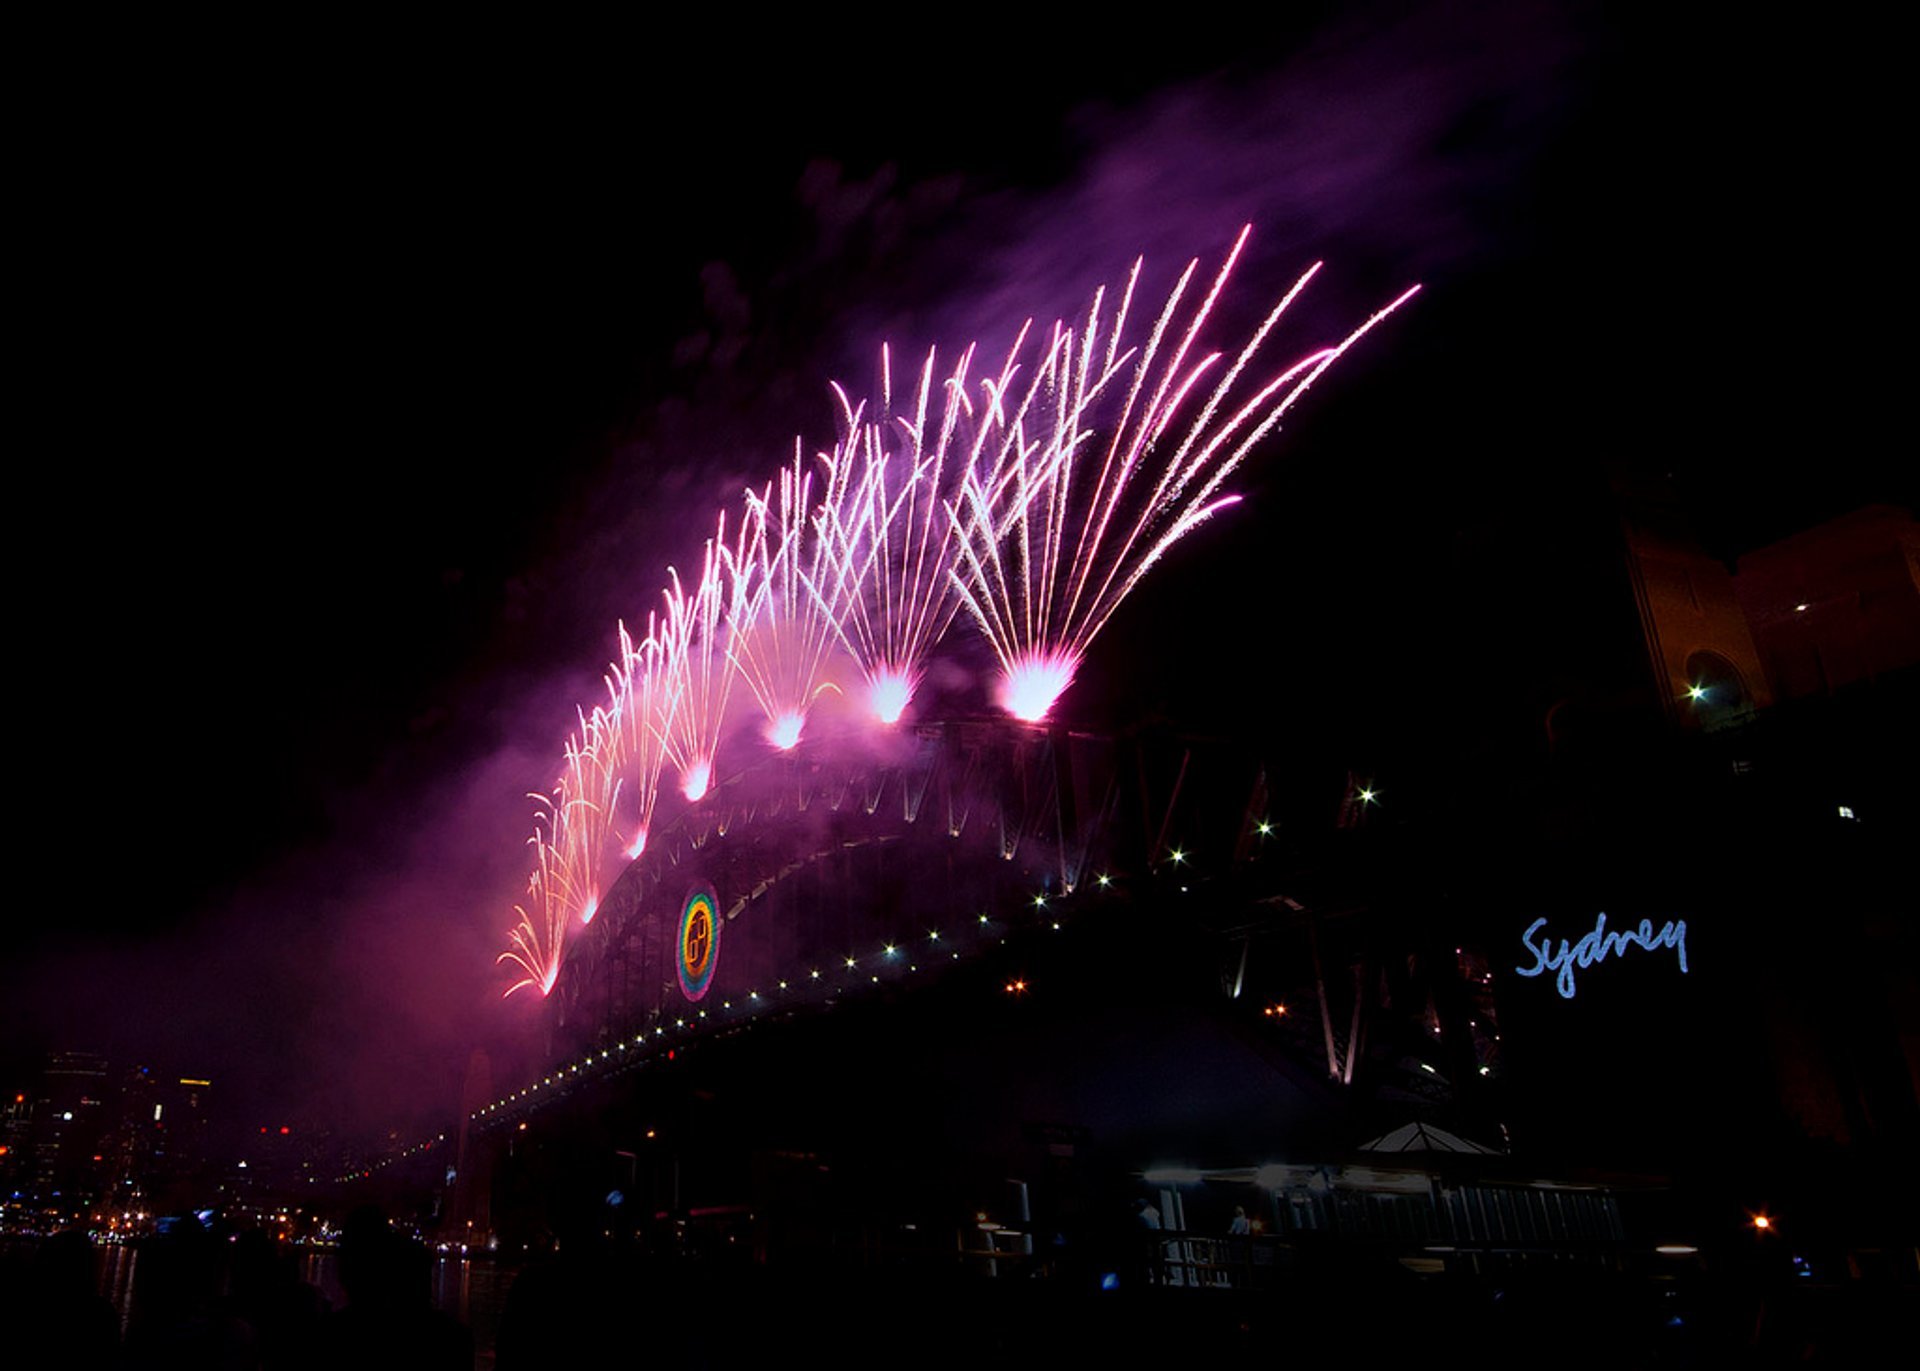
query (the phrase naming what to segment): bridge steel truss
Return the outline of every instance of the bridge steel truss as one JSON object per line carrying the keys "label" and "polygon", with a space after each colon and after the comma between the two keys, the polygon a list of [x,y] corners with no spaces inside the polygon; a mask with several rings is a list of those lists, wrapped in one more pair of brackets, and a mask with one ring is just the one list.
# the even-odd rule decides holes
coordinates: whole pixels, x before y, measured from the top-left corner
{"label": "bridge steel truss", "polygon": [[[1007,936],[1011,924],[1064,916],[1109,873],[1148,871],[1190,851],[1218,867],[1244,851],[1266,789],[1257,760],[1175,738],[1120,738],[1000,721],[967,720],[920,725],[883,752],[824,745],[771,756],[717,785],[702,802],[663,826],[602,899],[594,924],[577,932],[553,998],[554,1049],[564,1055],[671,1027],[719,1027],[731,1019],[801,1005],[904,976],[927,975]],[[715,981],[698,1006],[683,998],[675,973],[679,916],[688,893],[701,883],[712,886],[724,918]],[[1200,771],[1214,773],[1204,791],[1195,781]]]}

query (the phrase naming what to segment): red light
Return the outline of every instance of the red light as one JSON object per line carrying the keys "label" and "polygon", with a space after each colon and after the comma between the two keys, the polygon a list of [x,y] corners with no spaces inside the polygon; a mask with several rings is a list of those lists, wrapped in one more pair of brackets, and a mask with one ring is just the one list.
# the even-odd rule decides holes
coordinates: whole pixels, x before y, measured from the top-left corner
{"label": "red light", "polygon": [[290,1134],[290,1128],[287,1126],[280,1126],[279,1133],[284,1136]]}
{"label": "red light", "polygon": [[676,1053],[674,1049],[670,1048],[667,1054],[668,1059],[671,1060],[675,1059]]}
{"label": "red light", "polygon": [[267,1127],[262,1126],[258,1129],[260,1134],[265,1135],[268,1131]]}

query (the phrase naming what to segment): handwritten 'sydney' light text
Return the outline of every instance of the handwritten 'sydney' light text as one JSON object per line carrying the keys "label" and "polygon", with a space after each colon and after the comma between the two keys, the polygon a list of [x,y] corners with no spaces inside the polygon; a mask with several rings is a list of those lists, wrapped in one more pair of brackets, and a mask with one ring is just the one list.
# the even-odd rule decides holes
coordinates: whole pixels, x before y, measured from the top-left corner
{"label": "handwritten 'sydney' light text", "polygon": [[1520,976],[1535,977],[1549,971],[1555,972],[1555,987],[1562,998],[1573,999],[1576,993],[1575,968],[1585,969],[1612,956],[1623,955],[1630,946],[1650,951],[1665,947],[1676,950],[1680,972],[1688,972],[1685,920],[1667,921],[1656,933],[1651,919],[1642,919],[1637,927],[1607,931],[1605,912],[1599,914],[1593,929],[1574,942],[1563,938],[1554,952],[1552,936],[1536,937],[1547,922],[1545,916],[1532,922],[1521,939],[1536,960],[1531,967],[1515,967]]}

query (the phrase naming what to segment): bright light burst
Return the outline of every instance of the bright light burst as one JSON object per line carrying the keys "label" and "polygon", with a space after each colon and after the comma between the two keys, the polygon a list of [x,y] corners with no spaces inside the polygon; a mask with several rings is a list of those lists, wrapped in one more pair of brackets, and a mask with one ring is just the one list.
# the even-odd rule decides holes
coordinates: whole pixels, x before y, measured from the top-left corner
{"label": "bright light burst", "polygon": [[786,713],[771,721],[767,727],[765,737],[778,750],[789,750],[798,744],[805,721],[804,716],[796,713]]}
{"label": "bright light burst", "polygon": [[[952,577],[961,602],[986,636],[1001,664],[1003,704],[1022,718],[1042,718],[1068,684],[1089,646],[1133,588],[1174,543],[1238,498],[1219,494],[1221,485],[1327,368],[1418,289],[1408,290],[1334,346],[1317,349],[1279,372],[1248,398],[1235,399],[1236,385],[1269,333],[1318,270],[1318,263],[1301,276],[1224,370],[1222,352],[1194,356],[1194,343],[1216,304],[1250,231],[1243,230],[1205,296],[1183,322],[1181,307],[1200,263],[1188,263],[1142,347],[1121,348],[1142,263],[1136,262],[1114,315],[1104,317],[1105,290],[1097,291],[1080,330],[1058,321],[1029,382],[1017,393],[1004,384],[987,387],[992,426],[1002,437],[984,462],[980,443],[950,514],[964,541]],[[1011,357],[1002,382],[1015,371]]]}
{"label": "bright light burst", "polygon": [[907,675],[895,669],[881,669],[869,679],[869,705],[876,718],[888,726],[898,722],[913,695],[913,683]]}
{"label": "bright light burst", "polygon": [[1078,665],[1078,659],[1063,655],[1039,653],[1017,657],[1003,673],[998,698],[1000,705],[1014,716],[1028,722],[1041,722],[1070,683]]}

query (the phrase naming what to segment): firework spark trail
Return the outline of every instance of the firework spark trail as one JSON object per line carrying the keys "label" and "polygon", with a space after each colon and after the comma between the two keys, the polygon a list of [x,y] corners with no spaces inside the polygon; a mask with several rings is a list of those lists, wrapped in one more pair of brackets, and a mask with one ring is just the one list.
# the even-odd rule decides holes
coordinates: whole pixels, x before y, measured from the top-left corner
{"label": "firework spark trail", "polygon": [[621,789],[618,718],[602,705],[589,714],[580,714],[580,731],[566,742],[564,771],[555,790],[553,813],[556,826],[554,844],[571,890],[576,893],[580,922],[590,923],[598,909],[600,875],[608,852],[613,820]]}
{"label": "firework spark trail", "polygon": [[622,838],[627,858],[637,859],[644,851],[652,823],[662,769],[666,758],[665,737],[671,726],[672,693],[667,687],[663,653],[654,616],[649,614],[648,635],[636,646],[623,623],[619,625],[620,659],[613,667],[607,683],[616,725],[611,732],[623,794],[633,797],[634,819]]}
{"label": "firework spark trail", "polygon": [[578,714],[579,730],[566,741],[564,770],[551,795],[531,794],[536,804],[536,828],[529,842],[537,854],[525,904],[514,906],[518,921],[509,933],[509,947],[495,961],[514,966],[521,975],[505,994],[531,987],[546,995],[558,977],[571,918],[590,924],[598,908],[600,875],[609,850],[627,770],[633,769],[642,798],[637,835],[627,855],[637,857],[644,842],[663,758],[657,719],[651,713],[659,696],[659,645],[652,634],[636,648],[622,623],[619,627],[621,658],[608,677],[609,703]]}
{"label": "firework spark trail", "polygon": [[[1243,229],[1203,300],[1180,327],[1180,307],[1199,265],[1196,258],[1181,275],[1137,357],[1120,346],[1141,263],[1136,262],[1119,308],[1102,336],[1102,292],[1096,294],[1080,336],[1063,323],[1057,325],[1021,407],[997,417],[1012,432],[999,465],[971,465],[949,516],[964,538],[953,576],[957,596],[992,645],[1001,666],[1000,702],[1018,718],[1042,720],[1071,681],[1089,646],[1137,583],[1174,543],[1239,497],[1218,495],[1220,487],[1322,373],[1419,289],[1406,291],[1334,346],[1313,351],[1272,378],[1250,398],[1228,407],[1233,390],[1274,326],[1320,268],[1317,263],[1298,279],[1223,373],[1169,454],[1164,440],[1224,353],[1188,358],[1248,237]],[[1074,479],[1102,418],[1099,407],[1111,380],[1131,361],[1134,369],[1091,486],[1083,492]],[[1026,429],[1030,413],[1040,429],[1030,440]]]}
{"label": "firework spark trail", "polygon": [[763,493],[746,492],[752,537],[738,575],[749,580],[744,621],[730,637],[729,654],[767,718],[766,737],[779,750],[795,747],[815,698],[831,685],[823,679],[826,661],[840,635],[839,616],[845,612],[845,595],[830,598],[818,592],[828,560],[830,519],[823,505],[838,503],[838,469],[829,458],[826,500],[818,511],[811,504],[812,482],[797,444],[793,462],[779,474],[777,503],[772,482]]}
{"label": "firework spark trail", "polygon": [[561,968],[569,921],[578,904],[566,863],[552,840],[555,827],[552,797],[533,792],[537,810],[535,831],[528,841],[535,851],[535,866],[529,878],[525,904],[514,906],[518,921],[509,932],[509,947],[496,958],[496,963],[514,967],[520,978],[506,989],[503,999],[524,988],[536,988],[542,997],[550,993]]}
{"label": "firework spark trail", "polygon": [[[961,556],[951,575],[958,599],[980,624],[1003,663],[1002,703],[1021,717],[1039,718],[1071,678],[1071,666],[1061,658],[1036,655],[1026,661],[1002,645],[1046,640],[1051,616],[1052,602],[1033,588],[1053,585],[1060,545],[1059,530],[1068,503],[1075,451],[1090,437],[1082,419],[1130,356],[1116,352],[1133,286],[1131,280],[1097,376],[1092,369],[1105,290],[1096,292],[1075,366],[1073,332],[1057,322],[1042,363],[1013,412],[1007,410],[1008,385],[1031,322],[1022,329],[999,386],[989,386],[990,414],[1004,435],[991,465],[982,470],[978,449],[965,471],[960,497],[947,508],[951,523],[961,537]],[[1038,520],[1041,530],[1037,567],[1035,547],[1035,504],[1044,491],[1048,504]],[[1032,413],[1039,437],[1028,438],[1028,414]]]}
{"label": "firework spark trail", "polygon": [[1013,383],[1021,343],[1016,342],[998,379],[983,381],[984,403],[978,411],[967,392],[975,348],[966,348],[952,373],[938,380],[942,400],[937,417],[932,414],[938,354],[930,349],[921,368],[910,415],[892,416],[891,351],[882,350],[882,410],[878,421],[862,424],[862,413],[837,386],[846,434],[828,462],[844,473],[858,460],[862,479],[846,483],[846,499],[826,504],[831,592],[821,599],[844,604],[842,641],[867,678],[870,708],[883,723],[896,723],[920,683],[928,656],[949,628],[960,606],[952,573],[965,539],[947,510],[996,431],[1004,441],[994,452],[996,472],[1006,468],[1005,425],[992,422],[1000,413],[998,399]]}
{"label": "firework spark trail", "polygon": [[667,693],[665,751],[678,770],[681,790],[691,802],[703,798],[712,781],[714,759],[730,693],[734,667],[727,640],[743,630],[750,618],[751,560],[748,555],[755,534],[751,505],[734,547],[726,545],[726,513],[720,515],[715,537],[706,542],[701,579],[689,597],[675,569],[670,566],[665,618],[661,636],[663,678]]}

